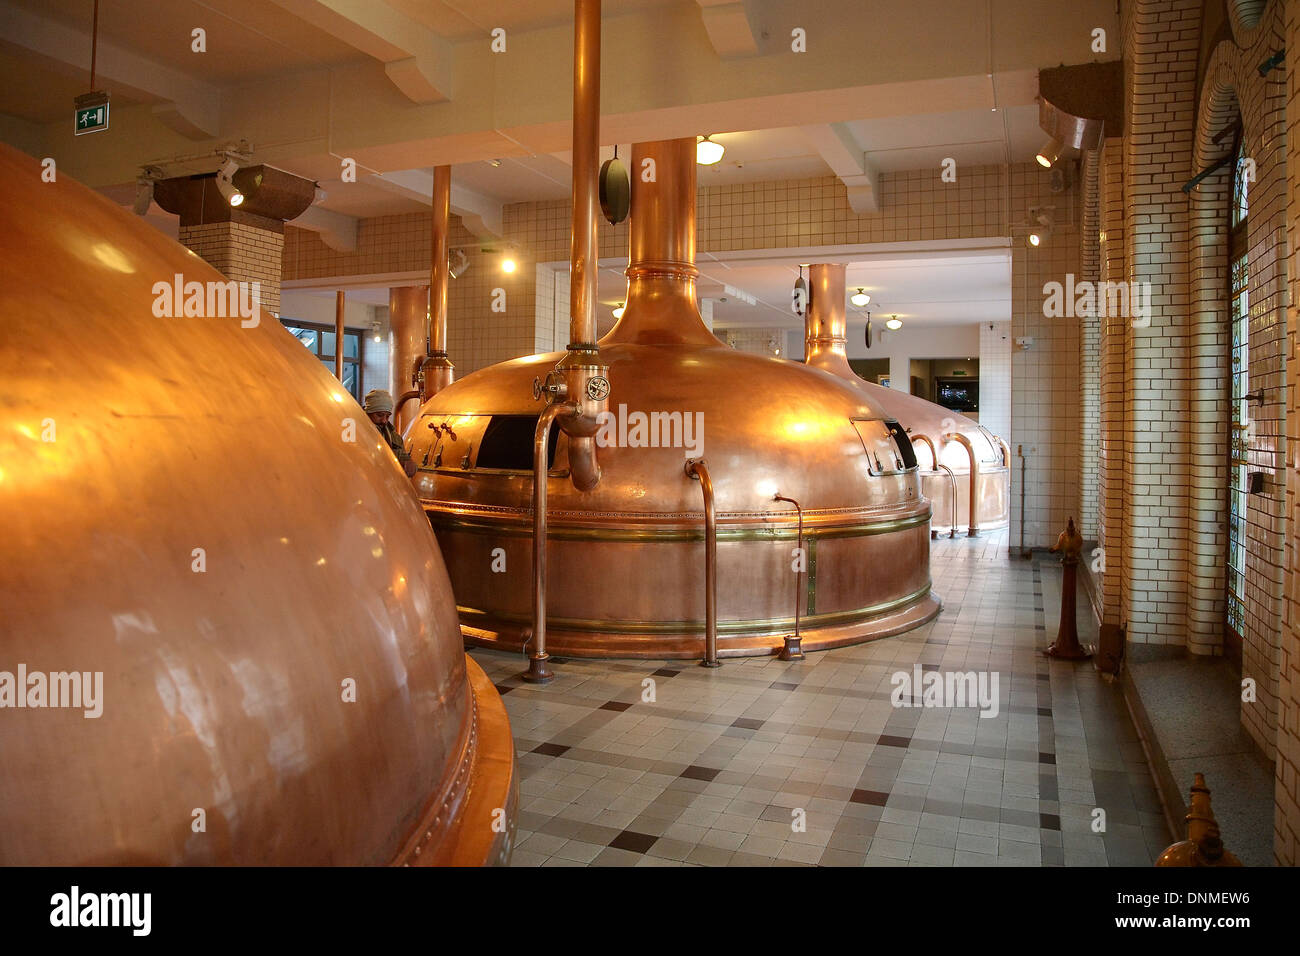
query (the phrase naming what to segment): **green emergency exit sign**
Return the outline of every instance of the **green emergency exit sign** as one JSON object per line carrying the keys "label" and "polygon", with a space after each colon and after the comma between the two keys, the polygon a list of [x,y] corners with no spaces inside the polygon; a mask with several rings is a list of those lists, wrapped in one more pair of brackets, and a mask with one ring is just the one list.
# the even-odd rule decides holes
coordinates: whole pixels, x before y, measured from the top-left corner
{"label": "green emergency exit sign", "polygon": [[109,127],[109,102],[107,93],[97,92],[77,96],[74,125],[74,134],[78,135],[105,130]]}

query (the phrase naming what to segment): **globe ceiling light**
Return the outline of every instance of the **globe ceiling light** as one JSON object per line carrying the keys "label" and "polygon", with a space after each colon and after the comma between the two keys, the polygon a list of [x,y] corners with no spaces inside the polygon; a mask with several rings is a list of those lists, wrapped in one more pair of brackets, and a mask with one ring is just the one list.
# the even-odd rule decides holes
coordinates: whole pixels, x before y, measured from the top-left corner
{"label": "globe ceiling light", "polygon": [[862,308],[869,304],[871,300],[870,294],[865,293],[862,287],[858,287],[856,293],[850,297],[850,300],[855,307]]}
{"label": "globe ceiling light", "polygon": [[709,135],[705,135],[697,144],[696,161],[698,165],[713,165],[721,161],[725,152],[724,146],[711,140]]}
{"label": "globe ceiling light", "polygon": [[612,314],[615,319],[621,319],[625,310],[625,303],[619,303],[621,304],[612,310]]}
{"label": "globe ceiling light", "polygon": [[885,324],[887,329],[894,331],[900,329],[904,323],[894,314]]}

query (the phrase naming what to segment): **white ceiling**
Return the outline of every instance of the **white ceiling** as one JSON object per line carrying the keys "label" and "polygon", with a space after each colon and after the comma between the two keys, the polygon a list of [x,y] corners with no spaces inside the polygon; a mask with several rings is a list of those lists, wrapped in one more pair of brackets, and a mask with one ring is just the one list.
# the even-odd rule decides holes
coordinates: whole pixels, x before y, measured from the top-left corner
{"label": "white ceiling", "polygon": [[[963,325],[987,321],[1007,321],[1011,315],[1010,248],[948,249],[879,252],[865,248],[818,258],[846,263],[848,294],[860,286],[873,297],[868,306],[875,324],[896,314],[907,325],[924,328]],[[795,250],[754,260],[738,257],[700,257],[699,297],[713,300],[714,328],[757,327],[802,328],[802,320],[790,311],[790,297],[803,257]],[[622,263],[601,263],[599,297],[602,309],[610,309],[622,302],[626,289]],[[847,305],[850,327],[865,324],[866,311]],[[753,306],[725,292],[727,284],[756,298]]]}

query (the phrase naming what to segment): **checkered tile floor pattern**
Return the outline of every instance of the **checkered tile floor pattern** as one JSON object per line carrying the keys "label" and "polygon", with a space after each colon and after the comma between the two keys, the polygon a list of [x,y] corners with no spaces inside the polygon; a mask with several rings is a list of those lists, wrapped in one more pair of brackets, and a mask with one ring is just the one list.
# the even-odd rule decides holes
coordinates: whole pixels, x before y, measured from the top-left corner
{"label": "checkered tile floor pattern", "polygon": [[[559,660],[554,683],[538,688],[519,681],[523,656],[479,649],[472,652],[503,693],[519,753],[521,807],[512,865],[735,866],[808,865],[839,866],[1148,865],[1170,841],[1143,753],[1116,687],[1102,682],[1090,665],[1050,661],[1039,653],[1057,632],[1061,569],[1052,556],[1011,561],[1004,534],[935,541],[931,575],[946,606],[937,620],[908,634],[784,663],[772,658],[731,659],[715,670],[689,662]],[[989,671],[999,676],[999,713],[986,719],[974,708],[892,707],[892,674],[919,666],[925,671]],[[1086,611],[1080,611],[1080,634],[1087,644]]]}

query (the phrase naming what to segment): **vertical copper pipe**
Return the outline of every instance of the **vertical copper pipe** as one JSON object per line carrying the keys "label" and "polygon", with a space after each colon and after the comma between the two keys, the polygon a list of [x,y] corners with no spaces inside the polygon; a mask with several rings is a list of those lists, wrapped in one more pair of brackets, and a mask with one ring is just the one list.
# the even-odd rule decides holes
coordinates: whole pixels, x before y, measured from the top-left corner
{"label": "vertical copper pipe", "polygon": [[717,618],[716,603],[717,581],[716,556],[716,513],[714,489],[705,459],[696,458],[686,461],[686,473],[688,477],[700,481],[703,495],[705,522],[706,595],[705,658],[700,662],[703,667],[720,667],[717,648]]}
{"label": "vertical copper pipe", "polygon": [[[794,632],[793,636],[787,635],[783,649],[778,655],[779,659],[784,661],[805,659],[806,656],[801,647],[800,620],[800,612],[802,596],[805,589],[804,580],[804,570],[796,573]],[[806,568],[807,556],[804,550],[802,507],[797,500],[777,493],[773,495],[773,500],[788,502],[796,508],[798,519],[797,550]]]}
{"label": "vertical copper pipe", "polygon": [[448,255],[451,167],[445,165],[434,167],[431,203],[431,255],[429,301],[428,355],[422,362],[422,398],[426,400],[454,381],[454,367],[447,357],[447,319],[449,278]]}
{"label": "vertical copper pipe", "polygon": [[575,0],[574,87],[573,99],[571,261],[571,320],[569,348],[581,347],[594,348],[596,340],[597,242],[599,135],[600,112],[600,62],[601,0]]}
{"label": "vertical copper pipe", "polygon": [[846,265],[837,263],[811,265],[809,272],[809,301],[805,319],[805,364],[851,378],[857,377],[848,364],[846,348],[846,336],[847,324],[845,302]]}
{"label": "vertical copper pipe", "polygon": [[[390,288],[389,310],[391,331],[390,336],[389,391],[396,397],[418,386],[418,372],[426,352],[426,335],[429,293],[425,285]],[[401,433],[418,411],[418,398],[414,405],[409,401],[396,405],[392,416],[395,428]]]}
{"label": "vertical copper pipe", "polygon": [[[634,144],[632,154],[631,212],[629,234],[628,290],[625,311],[605,341],[632,344],[719,344],[700,316],[696,294],[698,271],[695,264],[696,188],[695,139],[683,139]],[[642,175],[652,167],[655,177],[647,183]]]}
{"label": "vertical copper pipe", "polygon": [[970,464],[969,483],[969,523],[968,536],[973,537],[977,535],[977,491],[979,471],[978,459],[972,444],[966,436],[960,433],[953,432],[942,436],[946,441],[958,441],[966,448]]}
{"label": "vertical copper pipe", "polygon": [[335,373],[340,382],[343,380],[344,358],[345,312],[345,290],[337,290],[336,295],[336,315],[335,328],[336,334],[335,353]]}
{"label": "vertical copper pipe", "polygon": [[534,653],[530,656],[529,669],[521,677],[526,681],[534,683],[548,683],[555,677],[548,665],[549,657],[546,650],[547,545],[547,493],[549,436],[552,422],[562,417],[574,414],[578,408],[575,402],[557,402],[546,407],[539,416],[534,439],[534,511],[533,534],[533,579],[532,588]]}

